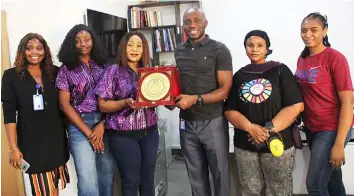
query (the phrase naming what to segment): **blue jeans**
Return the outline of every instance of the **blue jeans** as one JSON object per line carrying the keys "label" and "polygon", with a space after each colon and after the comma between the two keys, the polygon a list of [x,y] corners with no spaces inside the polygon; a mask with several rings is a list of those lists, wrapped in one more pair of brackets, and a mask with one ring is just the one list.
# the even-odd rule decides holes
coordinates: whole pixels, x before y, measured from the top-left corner
{"label": "blue jeans", "polygon": [[[115,169],[116,169],[115,162],[109,148],[109,137],[105,132],[104,137],[104,141],[105,149],[104,153],[95,153],[91,145],[84,134],[77,128],[71,124],[68,128],[68,132],[70,148],[73,158],[78,181],[77,187],[78,189],[78,196],[113,196],[113,180]],[[97,122],[99,122],[101,115],[100,113],[96,113],[86,113],[80,114],[82,119],[88,126],[93,128]]]}
{"label": "blue jeans", "polygon": [[[312,196],[318,195],[323,196],[346,196],[346,191],[342,179],[342,170],[339,168],[333,169],[331,164],[329,163],[331,151],[335,141],[337,133],[336,131],[322,131],[314,133],[310,132],[306,132],[307,139],[310,149],[311,153],[306,182],[307,190],[309,195]],[[345,146],[350,139],[353,129],[351,128],[347,136]]]}
{"label": "blue jeans", "polygon": [[144,136],[135,137],[125,136],[120,136],[114,133],[110,133],[111,143],[111,150],[114,157],[117,162],[122,182],[122,190],[123,196],[137,196],[137,192],[139,187],[139,192],[141,196],[155,196],[154,176],[159,142],[159,135],[157,129],[149,132]]}

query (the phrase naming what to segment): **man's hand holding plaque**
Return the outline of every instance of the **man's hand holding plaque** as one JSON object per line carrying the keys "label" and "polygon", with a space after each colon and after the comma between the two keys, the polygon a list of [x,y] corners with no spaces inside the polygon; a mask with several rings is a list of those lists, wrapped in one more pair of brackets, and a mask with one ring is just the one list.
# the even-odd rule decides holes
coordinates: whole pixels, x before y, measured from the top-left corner
{"label": "man's hand holding plaque", "polygon": [[138,90],[137,99],[135,105],[145,107],[152,107],[162,105],[168,106],[169,105],[175,105],[175,99],[180,93],[180,85],[179,85],[177,69],[175,66],[170,66],[166,67],[141,68],[138,69],[139,78],[138,83]]}
{"label": "man's hand holding plaque", "polygon": [[198,97],[195,95],[188,95],[182,94],[176,97],[176,107],[177,107],[183,110],[186,110],[193,106],[197,101]]}

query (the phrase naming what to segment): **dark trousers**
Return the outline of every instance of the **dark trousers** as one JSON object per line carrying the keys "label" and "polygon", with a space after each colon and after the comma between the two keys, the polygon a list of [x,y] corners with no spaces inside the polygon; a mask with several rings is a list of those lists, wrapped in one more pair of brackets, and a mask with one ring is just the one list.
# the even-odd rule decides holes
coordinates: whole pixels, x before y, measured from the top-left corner
{"label": "dark trousers", "polygon": [[229,163],[228,159],[229,147],[229,141],[228,124],[224,117],[220,117],[215,119],[202,121],[185,121],[185,126],[180,126],[180,142],[185,161],[190,182],[193,196],[211,196],[211,193],[209,177],[209,168],[213,177],[214,187],[214,196],[229,196]]}
{"label": "dark trousers", "polygon": [[135,137],[123,136],[119,136],[114,133],[110,134],[111,140],[111,150],[114,157],[117,163],[121,178],[122,182],[122,188],[123,196],[137,196],[138,188],[139,190],[140,196],[155,196],[154,176],[156,163],[158,146],[159,142],[159,135],[156,127],[156,130],[149,132],[144,136]]}

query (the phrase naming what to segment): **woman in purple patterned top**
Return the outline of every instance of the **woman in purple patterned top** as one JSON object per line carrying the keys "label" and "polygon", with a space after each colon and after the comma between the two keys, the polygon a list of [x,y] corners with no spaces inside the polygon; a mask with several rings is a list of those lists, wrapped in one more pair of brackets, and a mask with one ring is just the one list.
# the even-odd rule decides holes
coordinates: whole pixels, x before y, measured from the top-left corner
{"label": "woman in purple patterned top", "polygon": [[56,81],[56,86],[59,90],[59,99],[61,108],[71,123],[68,128],[68,133],[71,153],[73,157],[78,180],[78,196],[109,196],[113,195],[113,177],[115,169],[115,162],[109,150],[108,137],[104,132],[104,122],[102,119],[102,115],[98,110],[97,101],[97,97],[94,92],[95,87],[105,70],[106,53],[101,42],[96,34],[90,27],[81,24],[75,26],[69,31],[64,40],[58,55],[59,60],[63,63],[59,70]]}
{"label": "woman in purple patterned top", "polygon": [[135,99],[137,95],[138,68],[149,66],[150,62],[149,47],[145,37],[140,32],[130,32],[123,37],[119,45],[119,51],[117,55],[117,64],[108,67],[100,81],[96,87],[95,93],[99,96],[98,103],[100,110],[107,113],[105,124],[107,131],[110,135],[111,147],[112,154],[117,162],[122,180],[123,196],[136,196],[138,188],[141,196],[155,196],[154,183],[154,177],[159,139],[157,128],[157,117],[154,108],[142,108],[135,105]]}

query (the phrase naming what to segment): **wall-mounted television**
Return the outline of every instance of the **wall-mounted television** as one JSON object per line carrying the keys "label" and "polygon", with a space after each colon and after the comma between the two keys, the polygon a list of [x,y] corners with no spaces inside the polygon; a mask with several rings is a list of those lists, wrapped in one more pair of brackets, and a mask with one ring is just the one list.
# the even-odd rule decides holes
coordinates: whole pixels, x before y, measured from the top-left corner
{"label": "wall-mounted television", "polygon": [[116,57],[118,50],[118,45],[120,41],[127,31],[127,19],[109,14],[101,12],[95,10],[87,9],[86,14],[86,19],[85,23],[89,26],[93,28],[100,38],[108,54],[108,62],[113,63]]}

